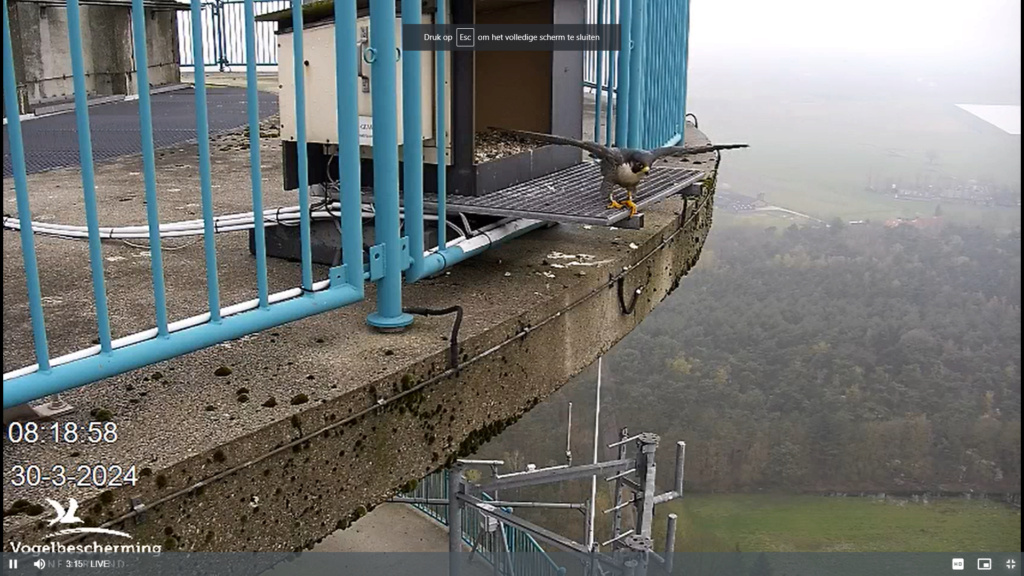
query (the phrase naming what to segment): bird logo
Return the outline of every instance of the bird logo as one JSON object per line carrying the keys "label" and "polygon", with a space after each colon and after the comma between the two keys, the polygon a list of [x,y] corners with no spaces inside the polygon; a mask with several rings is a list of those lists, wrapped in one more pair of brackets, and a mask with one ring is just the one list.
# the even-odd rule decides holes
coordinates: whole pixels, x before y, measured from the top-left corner
{"label": "bird logo", "polygon": [[[56,516],[49,522],[48,527],[86,524],[84,520],[77,515],[79,504],[75,498],[70,498],[67,508],[52,499],[46,499],[47,503],[52,507]],[[65,528],[58,530],[46,537],[51,538],[80,534],[92,534],[114,536],[131,539],[131,535],[125,532],[99,527],[85,527]]]}
{"label": "bird logo", "polygon": [[81,524],[85,522],[77,516],[78,504],[76,498],[70,498],[67,510],[59,503],[51,499],[47,499],[47,503],[53,508],[56,514],[55,518],[49,522],[48,526],[52,527],[57,524]]}
{"label": "bird logo", "polygon": [[[599,160],[602,179],[602,192],[607,191],[609,200],[608,209],[630,209],[630,218],[636,215],[638,208],[633,200],[633,196],[644,177],[648,175],[654,163],[661,158],[691,155],[730,149],[747,148],[749,144],[726,144],[695,146],[666,146],[651,150],[611,147],[592,142],[548,134],[528,131],[494,128],[524,139],[546,144],[572,146],[585,150],[593,157]],[[627,199],[621,203],[616,200],[614,195],[616,185],[627,191]]]}

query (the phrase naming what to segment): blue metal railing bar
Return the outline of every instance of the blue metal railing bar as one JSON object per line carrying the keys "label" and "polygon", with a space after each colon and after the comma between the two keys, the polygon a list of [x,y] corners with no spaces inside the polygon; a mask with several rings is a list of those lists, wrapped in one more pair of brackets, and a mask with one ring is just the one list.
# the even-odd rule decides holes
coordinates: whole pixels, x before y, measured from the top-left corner
{"label": "blue metal railing bar", "polygon": [[642,75],[643,39],[644,10],[647,0],[632,0],[633,8],[630,20],[631,35],[629,62],[629,71],[628,108],[626,145],[632,148],[637,148],[641,146],[640,133],[640,115],[641,109],[640,104],[641,90],[644,80]]}
{"label": "blue metal railing bar", "polygon": [[[253,0],[244,0],[244,19],[246,52],[247,106],[249,129],[250,159],[250,178],[252,191],[253,213],[263,214],[263,201],[261,164],[258,86],[256,75],[256,58],[255,9]],[[265,309],[269,306],[269,295],[264,218],[254,218],[254,242],[256,250],[257,284],[259,307]]]}
{"label": "blue metal railing bar", "polygon": [[[383,259],[384,274],[377,281],[377,310],[366,320],[370,325],[382,329],[396,329],[412,324],[412,316],[402,311],[402,273],[405,268],[399,228],[399,197],[396,81],[398,53],[395,34],[396,8],[394,0],[370,0],[370,48],[364,50],[363,58],[371,65],[371,100],[374,124],[372,136],[373,152],[373,176],[374,202],[377,215],[375,219],[374,240],[381,249],[371,254],[371,261]],[[418,107],[421,103],[405,101],[404,107]]]}
{"label": "blue metal railing bar", "polygon": [[[239,19],[245,17],[238,11],[238,0],[227,0],[222,3],[221,10],[225,41],[223,51],[219,57],[219,62],[225,67],[248,64],[248,52],[243,53],[241,44],[238,40],[236,31],[239,27]],[[276,23],[270,22],[257,22],[255,27],[257,44],[254,54],[255,62],[258,67],[277,65]],[[290,8],[292,4],[290,0],[254,0],[254,13],[259,15]]]}
{"label": "blue metal railing bar", "polygon": [[[600,49],[599,43],[595,54],[596,64],[596,82],[595,105],[594,132],[594,138],[595,142],[600,142],[602,114],[601,109],[603,95],[606,82],[603,69],[605,56],[607,52]],[[597,0],[596,11],[596,24],[599,29],[605,24],[605,0]],[[611,105],[611,95],[609,91],[609,108]]]}
{"label": "blue metal railing bar", "polygon": [[86,217],[89,234],[89,254],[98,331],[101,350],[106,353],[111,351],[111,337],[104,276],[101,240],[98,230],[98,213],[95,192],[95,185],[91,138],[89,127],[88,96],[85,80],[85,69],[81,33],[80,6],[78,0],[69,0],[67,4],[69,47],[72,67],[76,121],[79,144],[79,151]]}
{"label": "blue metal railing bar", "polygon": [[[446,100],[446,52],[438,51],[435,56],[436,62],[436,105],[435,138],[437,153],[437,203],[436,212],[438,219],[437,235],[438,239],[438,250],[443,252],[447,245],[445,224],[447,211],[446,196],[447,186],[446,181],[447,153]],[[436,24],[440,27],[446,23],[446,7],[445,0],[437,0],[435,15]]]}
{"label": "blue metal railing bar", "polygon": [[[602,106],[605,111],[605,129],[603,135],[603,143],[609,146],[612,141],[612,131],[615,85],[615,65],[618,52],[601,50],[598,42],[593,50],[586,51],[584,55],[584,73],[583,82],[584,92],[588,88],[592,89],[595,96],[594,111],[594,141],[602,143]],[[588,0],[587,11],[587,23],[599,27],[606,23],[614,25],[619,21],[617,1],[613,0]]]}
{"label": "blue metal railing bar", "polygon": [[[583,83],[584,87],[592,89],[596,92],[598,85],[607,85],[610,75],[610,70],[606,67],[603,77],[598,74],[597,67],[600,51],[596,48],[584,51],[584,68]],[[612,24],[617,24],[617,14],[612,7],[610,0],[603,0],[603,9],[597,5],[598,0],[587,0],[586,19],[587,24],[596,26],[600,16],[603,15],[603,23]]]}
{"label": "blue metal railing bar", "polygon": [[31,229],[31,213],[28,192],[25,157],[23,144],[19,106],[13,59],[13,53],[7,0],[3,0],[3,97],[6,116],[8,120],[9,144],[16,195],[16,203],[19,215],[21,248],[27,288],[35,354],[38,368],[42,371],[50,371],[50,362],[42,304],[41,292],[34,238]]}
{"label": "blue metal railing bar", "polygon": [[215,53],[219,55],[216,64],[219,66],[223,64],[224,30],[221,6],[220,2],[214,2],[212,6],[212,16],[214,24],[213,31],[213,38]]}
{"label": "blue metal railing bar", "polygon": [[137,67],[137,80],[139,95],[140,131],[141,137],[147,220],[149,228],[149,247],[156,323],[159,336],[164,337],[168,335],[168,326],[162,252],[159,228],[159,217],[156,184],[152,113],[148,67],[145,13],[142,0],[132,0],[132,24],[135,37],[134,50]]}
{"label": "blue metal railing bar", "polygon": [[[340,270],[332,270],[331,279],[259,298],[224,308],[216,307],[203,314],[167,324],[166,337],[160,338],[162,330],[158,327],[72,353],[51,361],[48,357],[27,190],[12,53],[9,49],[4,51],[5,106],[11,111],[11,148],[19,206],[25,264],[34,335],[38,343],[36,364],[4,374],[4,408],[9,407],[210,346],[217,343],[356,302],[363,297],[361,202],[358,188],[347,187],[342,193],[342,205],[346,207],[346,218],[342,234],[344,245],[360,247],[349,252],[355,259],[350,273],[342,277]],[[209,192],[209,154],[205,94],[204,69],[201,63],[197,68],[196,113],[200,147],[201,179],[204,195],[204,234],[208,241],[212,236],[212,196]],[[352,149],[358,150],[358,118],[344,123],[343,133],[351,134]],[[355,74],[350,74],[349,98],[342,106],[343,110],[355,109]],[[250,147],[258,151],[259,125],[250,121]],[[250,106],[258,101],[250,96],[255,90],[255,68],[247,69]],[[202,54],[202,33],[192,36],[194,53]],[[79,134],[89,135],[87,116],[79,115]],[[253,182],[261,181],[258,156],[253,156]],[[354,0],[350,0],[348,20],[354,30],[356,14]],[[10,30],[5,11],[5,48],[10,48]],[[140,114],[145,139],[146,126],[151,120],[143,110]],[[356,55],[353,42],[347,49],[350,57],[338,60],[347,63]],[[144,13],[136,8],[132,25],[137,27]],[[138,49],[146,47],[144,39],[135,29]],[[254,205],[261,205],[258,183],[254,190]],[[159,226],[149,225],[146,233],[155,232],[159,243]],[[98,221],[90,222],[90,234],[98,230]],[[150,208],[155,208],[154,195],[147,198]],[[216,269],[208,260],[207,274]],[[194,14],[200,5],[195,1],[191,7]],[[153,266],[154,282],[159,267]],[[86,146],[82,159],[88,157]],[[78,4],[73,0],[72,13]],[[210,296],[216,299],[215,287]]]}
{"label": "blue metal railing bar", "polygon": [[286,323],[361,301],[362,295],[350,285],[330,286],[329,280],[314,284],[314,293],[309,294],[298,288],[270,296],[271,306],[265,310],[256,310],[259,300],[252,300],[218,311],[219,323],[212,323],[210,313],[169,324],[170,337],[159,339],[155,328],[114,341],[112,354],[99,354],[97,347],[81,351],[60,365],[54,364],[46,371],[38,371],[33,366],[10,374],[19,376],[12,382],[5,373],[3,389],[3,405],[5,409],[43,397],[123,373],[142,366],[153,364]]}
{"label": "blue metal railing bar", "polygon": [[[420,103],[422,99],[421,72],[421,51],[408,51],[402,53],[403,103],[403,179],[404,206],[407,212],[414,216],[405,220],[405,231],[409,239],[409,251],[412,257],[411,276],[416,278],[422,273],[424,264],[423,173],[423,121]],[[402,26],[419,25],[422,20],[422,6],[420,0],[402,0],[401,11]],[[440,228],[444,227],[442,222]]]}
{"label": "blue metal railing bar", "polygon": [[353,57],[356,50],[356,23],[357,11],[356,0],[334,0],[335,22],[340,23],[335,29],[337,118],[339,143],[338,158],[339,174],[345,174],[351,177],[340,179],[339,192],[341,201],[342,250],[346,281],[357,289],[361,296],[364,292],[363,269],[363,244],[361,212],[361,173],[359,143],[358,93],[359,89],[358,66]]}
{"label": "blue metal railing bar", "polygon": [[[249,60],[254,59],[257,67],[276,66],[278,62],[278,53],[275,22],[256,22],[254,27],[255,37],[255,50],[249,51],[246,44],[245,30],[250,19],[246,17],[245,0],[226,0],[221,2],[203,2],[201,16],[205,38],[203,60],[207,66],[216,66],[222,71],[234,66],[248,67]],[[190,12],[178,12],[177,23],[179,46],[179,61],[181,66],[187,68],[194,66],[195,62],[191,48],[192,29]],[[256,16],[290,8],[291,0],[253,0],[253,11]]]}
{"label": "blue metal railing bar", "polygon": [[301,284],[304,290],[311,291],[313,282],[312,265],[311,224],[309,212],[308,154],[306,128],[305,65],[303,39],[303,10],[292,10],[293,42],[293,78],[295,93],[296,141],[297,155],[298,189],[300,217]]}
{"label": "blue metal railing bar", "polygon": [[205,78],[205,66],[198,55],[202,55],[203,45],[200,15],[201,11],[201,0],[191,0],[191,6],[193,34],[193,53],[197,58],[194,82],[195,90],[197,135],[199,154],[199,163],[202,217],[204,222],[204,250],[207,282],[208,304],[211,315],[210,322],[220,322],[219,286],[217,270],[212,198],[208,117]]}
{"label": "blue metal railing bar", "polygon": [[[640,115],[639,146],[647,148],[662,145],[668,140],[674,144],[683,140],[685,129],[685,86],[688,46],[688,3],[671,0],[644,0],[644,20],[642,40],[639,44],[639,63],[643,80],[638,97],[643,104]],[[657,54],[657,58],[646,56]]]}
{"label": "blue metal railing bar", "polygon": [[[613,117],[612,113],[613,105],[613,94],[615,93],[616,69],[616,59],[613,53],[609,51],[609,68],[607,82],[607,99],[604,144],[610,146],[612,143],[612,129]],[[618,20],[617,9],[618,9],[617,0],[609,0],[610,4],[609,15],[610,13],[609,24]]]}
{"label": "blue metal railing bar", "polygon": [[680,136],[680,141],[685,142],[685,136],[687,108],[687,83],[689,59],[690,5],[689,0],[686,0],[681,8],[682,12],[682,20],[680,33],[682,38],[683,46],[683,55],[681,65],[681,69],[677,73],[680,77],[680,86],[681,92],[678,113],[680,118],[678,131]]}
{"label": "blue metal railing bar", "polygon": [[629,100],[631,75],[630,56],[633,52],[632,28],[633,12],[633,0],[620,0],[619,7],[619,18],[621,41],[618,57],[617,92],[615,116],[615,146],[624,147],[628,145]]}
{"label": "blue metal railing bar", "polygon": [[[512,567],[507,566],[504,550],[497,539],[481,538],[479,529],[486,521],[486,517],[478,509],[466,507],[462,512],[462,540],[469,546],[477,546],[476,553],[488,563],[498,568],[500,574],[522,576],[560,576],[565,574],[565,568],[558,566],[530,534],[512,526],[505,525],[501,536],[508,545],[512,556]],[[418,498],[448,498],[448,470],[438,470],[420,481],[414,491],[406,496]],[[448,526],[448,506],[428,504],[414,504],[414,506],[442,525]],[[482,493],[481,500],[493,501],[493,497]],[[512,511],[503,507],[504,512]]]}

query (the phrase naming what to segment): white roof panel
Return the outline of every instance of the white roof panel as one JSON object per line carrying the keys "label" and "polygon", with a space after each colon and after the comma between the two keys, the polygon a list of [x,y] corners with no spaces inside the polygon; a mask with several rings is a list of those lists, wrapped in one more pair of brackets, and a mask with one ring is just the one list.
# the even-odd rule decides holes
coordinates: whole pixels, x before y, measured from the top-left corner
{"label": "white roof panel", "polygon": [[1021,105],[983,105],[959,104],[958,107],[1008,133],[1012,135],[1021,135]]}

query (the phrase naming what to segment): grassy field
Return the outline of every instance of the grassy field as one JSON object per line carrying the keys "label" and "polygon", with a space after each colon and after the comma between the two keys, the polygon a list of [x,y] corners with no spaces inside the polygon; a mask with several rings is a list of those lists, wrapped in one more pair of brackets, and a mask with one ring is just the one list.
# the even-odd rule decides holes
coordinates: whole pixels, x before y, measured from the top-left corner
{"label": "grassy field", "polygon": [[722,552],[739,550],[743,552],[1006,552],[1021,551],[1021,516],[1019,511],[997,503],[976,500],[952,499],[933,500],[926,505],[907,501],[864,498],[831,498],[815,496],[768,495],[694,495],[658,508],[659,517],[655,525],[655,542],[662,542],[666,515],[672,511],[680,516],[677,548],[684,552]]}

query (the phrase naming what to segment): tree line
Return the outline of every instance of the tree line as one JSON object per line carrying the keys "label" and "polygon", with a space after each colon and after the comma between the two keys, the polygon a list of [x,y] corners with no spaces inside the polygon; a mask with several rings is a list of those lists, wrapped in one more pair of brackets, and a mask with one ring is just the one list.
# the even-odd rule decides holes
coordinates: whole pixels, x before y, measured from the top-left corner
{"label": "tree line", "polygon": [[[950,225],[924,231],[907,225],[891,228],[875,224],[848,226],[837,223],[827,227],[775,229],[715,228],[696,270],[653,314],[606,356],[602,419],[610,433],[621,426],[662,435],[658,478],[666,488],[671,482],[674,439],[687,440],[686,484],[689,490],[723,492],[765,490],[791,492],[951,492],[1020,493],[1021,269],[1019,232],[1002,234],[981,228]],[[556,440],[564,432],[566,400],[577,405],[573,434],[576,454],[589,454],[594,371],[590,370],[483,450],[490,455],[540,463],[564,461],[564,443]]]}

